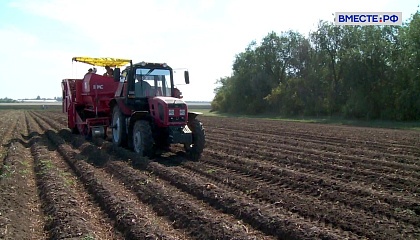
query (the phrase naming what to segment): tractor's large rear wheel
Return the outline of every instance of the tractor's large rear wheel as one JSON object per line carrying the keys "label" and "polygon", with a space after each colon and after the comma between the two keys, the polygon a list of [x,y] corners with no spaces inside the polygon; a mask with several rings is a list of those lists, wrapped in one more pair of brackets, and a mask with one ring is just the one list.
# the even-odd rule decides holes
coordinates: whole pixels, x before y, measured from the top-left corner
{"label": "tractor's large rear wheel", "polygon": [[132,137],[133,143],[133,147],[134,151],[142,156],[152,157],[154,152],[153,145],[154,143],[152,134],[151,127],[148,121],[143,120],[139,120],[135,122],[133,129],[133,133]]}
{"label": "tractor's large rear wheel", "polygon": [[196,119],[195,119],[190,122],[188,122],[188,128],[191,130],[192,134],[192,145],[184,144],[184,147],[187,153],[192,161],[198,161],[204,149],[205,145],[205,132],[201,122]]}
{"label": "tractor's large rear wheel", "polygon": [[112,142],[117,146],[125,146],[127,142],[126,123],[124,115],[121,112],[118,106],[113,107],[112,124]]}

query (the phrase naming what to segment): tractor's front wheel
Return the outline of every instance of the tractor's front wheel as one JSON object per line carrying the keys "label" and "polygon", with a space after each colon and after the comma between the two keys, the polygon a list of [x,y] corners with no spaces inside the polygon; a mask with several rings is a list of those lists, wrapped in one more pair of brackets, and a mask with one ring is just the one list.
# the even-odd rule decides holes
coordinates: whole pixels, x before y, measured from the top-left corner
{"label": "tractor's front wheel", "polygon": [[152,157],[153,155],[153,145],[154,143],[150,123],[144,120],[139,120],[135,122],[133,129],[132,142],[133,140],[133,147],[134,151],[142,156]]}
{"label": "tractor's front wheel", "polygon": [[196,119],[195,119],[190,122],[188,122],[188,128],[191,130],[192,134],[192,145],[184,144],[184,147],[187,153],[192,161],[198,161],[204,149],[205,145],[205,132],[202,123]]}
{"label": "tractor's front wheel", "polygon": [[112,131],[112,142],[117,146],[125,146],[127,141],[126,126],[125,118],[123,114],[121,112],[118,106],[113,107],[112,122],[112,127],[111,125]]}

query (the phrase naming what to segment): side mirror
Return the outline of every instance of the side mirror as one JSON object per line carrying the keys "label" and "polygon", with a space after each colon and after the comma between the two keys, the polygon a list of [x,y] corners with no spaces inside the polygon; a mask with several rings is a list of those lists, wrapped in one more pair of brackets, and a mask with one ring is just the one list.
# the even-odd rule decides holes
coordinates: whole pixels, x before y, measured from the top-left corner
{"label": "side mirror", "polygon": [[120,77],[121,75],[120,68],[115,68],[113,74],[114,81],[119,82],[120,82]]}
{"label": "side mirror", "polygon": [[189,72],[188,71],[184,71],[184,73],[185,83],[188,84],[190,83],[189,78]]}

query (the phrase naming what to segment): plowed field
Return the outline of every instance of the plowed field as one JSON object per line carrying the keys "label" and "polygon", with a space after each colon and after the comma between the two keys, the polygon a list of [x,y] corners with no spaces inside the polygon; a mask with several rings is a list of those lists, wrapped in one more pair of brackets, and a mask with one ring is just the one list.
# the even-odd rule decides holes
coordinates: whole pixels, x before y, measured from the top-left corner
{"label": "plowed field", "polygon": [[199,163],[187,161],[179,146],[172,146],[171,151],[152,161],[144,159],[134,167],[131,160],[139,157],[131,151],[115,147],[108,141],[101,140],[87,141],[82,137],[70,133],[66,126],[66,115],[57,112],[12,110],[0,111],[0,239],[420,239],[420,132],[337,126],[250,119],[200,117],[206,129],[206,149]]}

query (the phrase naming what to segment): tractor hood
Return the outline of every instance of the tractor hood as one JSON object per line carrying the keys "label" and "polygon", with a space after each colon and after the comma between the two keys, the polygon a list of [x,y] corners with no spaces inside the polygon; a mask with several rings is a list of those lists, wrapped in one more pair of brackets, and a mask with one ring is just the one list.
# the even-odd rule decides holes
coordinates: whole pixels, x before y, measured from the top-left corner
{"label": "tractor hood", "polygon": [[174,104],[176,105],[181,104],[187,104],[184,101],[178,98],[170,97],[157,96],[153,98],[159,101],[164,102],[169,105]]}
{"label": "tractor hood", "polygon": [[157,126],[161,127],[176,126],[185,126],[188,120],[188,107],[186,103],[182,100],[177,98],[171,97],[156,96],[149,100],[149,107],[151,115],[154,119]]}

